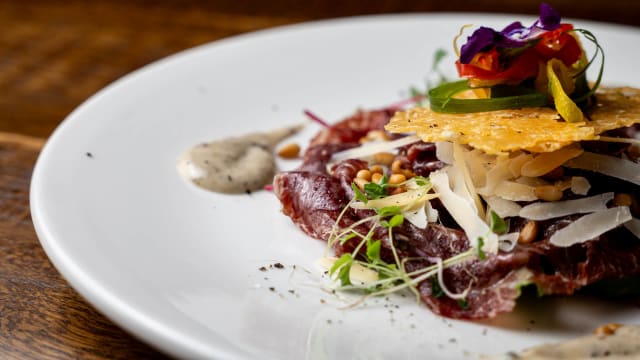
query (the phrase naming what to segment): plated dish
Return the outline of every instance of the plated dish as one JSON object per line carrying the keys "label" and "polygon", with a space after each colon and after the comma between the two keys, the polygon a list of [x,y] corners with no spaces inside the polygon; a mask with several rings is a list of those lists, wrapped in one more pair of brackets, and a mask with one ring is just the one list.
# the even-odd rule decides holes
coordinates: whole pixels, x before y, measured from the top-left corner
{"label": "plated dish", "polygon": [[[325,245],[302,235],[279,212],[280,205],[271,193],[259,192],[237,196],[211,194],[186,185],[174,172],[176,156],[192,144],[244,133],[249,128],[258,131],[295,124],[303,120],[302,109],[309,107],[327,119],[341,119],[357,107],[372,108],[404,98],[410,85],[417,85],[426,74],[435,50],[449,45],[449,39],[436,38],[434,34],[457,32],[461,23],[481,23],[499,28],[512,20],[504,17],[444,14],[359,18],[300,25],[237,37],[178,54],[120,80],[85,103],[61,125],[43,151],[36,168],[32,188],[32,208],[38,237],[57,268],[84,297],[117,323],[162,350],[181,357],[293,358],[352,357],[408,357],[431,353],[441,358],[458,358],[463,354],[496,354],[587,333],[604,322],[627,322],[637,316],[633,308],[584,299],[552,298],[519,305],[511,315],[479,323],[446,320],[423,310],[410,298],[392,296],[371,301],[366,307],[345,311],[343,296],[320,291],[314,263]],[[607,52],[606,84],[631,84],[627,76],[634,67],[627,45],[640,40],[639,31],[623,27],[574,21],[596,33]],[[301,143],[317,130],[309,127],[297,136]],[[281,161],[280,168],[292,167],[296,164]]]}

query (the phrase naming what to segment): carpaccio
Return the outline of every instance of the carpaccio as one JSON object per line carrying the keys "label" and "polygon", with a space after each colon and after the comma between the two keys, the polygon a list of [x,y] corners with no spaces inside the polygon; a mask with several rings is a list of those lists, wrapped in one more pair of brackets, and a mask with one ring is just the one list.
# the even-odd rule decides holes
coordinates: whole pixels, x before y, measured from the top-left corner
{"label": "carpaccio", "polygon": [[[540,294],[571,295],[585,286],[605,280],[629,278],[640,274],[640,241],[624,227],[619,227],[604,234],[595,239],[566,248],[557,247],[549,243],[549,238],[554,232],[575,220],[577,214],[539,222],[539,240],[528,244],[518,244],[512,251],[490,254],[483,260],[476,259],[443,269],[443,281],[451,292],[460,292],[470,289],[463,305],[458,301],[440,294],[433,281],[426,280],[417,285],[421,300],[435,313],[452,318],[467,319],[491,318],[513,309],[520,294],[518,269],[527,269]],[[381,130],[394,113],[393,108],[373,111],[362,111],[320,132],[312,139],[299,168],[293,171],[279,173],[274,180],[274,192],[282,204],[282,210],[303,232],[316,239],[327,240],[336,221],[354,195],[351,185],[358,171],[367,167],[367,162],[356,159],[346,160],[334,165],[330,174],[326,169],[333,153],[360,145],[359,140],[372,130]],[[469,242],[465,234],[437,200],[433,199],[430,204],[440,212],[439,223],[429,223],[425,230],[407,222],[394,230],[394,244],[400,258],[417,258],[406,264],[408,272],[432,265],[434,258],[449,258],[469,249]],[[436,158],[435,144],[419,142],[400,148],[399,157],[405,166],[418,175],[426,176],[445,165]],[[638,195],[638,187],[632,184],[585,171],[580,175],[588,177],[594,193],[615,189]],[[582,142],[583,147],[595,152],[633,156],[627,153],[626,145]],[[374,237],[382,240],[381,258],[390,263],[394,262],[390,249],[387,230],[377,227]],[[348,208],[338,224],[345,227],[355,223],[366,215],[365,211]],[[354,250],[358,240],[354,239],[333,247],[337,256]],[[522,218],[510,218],[510,226],[517,231],[525,225]],[[635,128],[616,130],[616,136],[633,136]]]}

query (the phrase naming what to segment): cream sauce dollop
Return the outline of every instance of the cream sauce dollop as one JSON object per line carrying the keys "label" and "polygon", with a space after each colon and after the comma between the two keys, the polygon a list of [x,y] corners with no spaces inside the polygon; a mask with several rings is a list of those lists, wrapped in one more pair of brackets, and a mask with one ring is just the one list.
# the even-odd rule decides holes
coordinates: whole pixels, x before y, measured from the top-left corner
{"label": "cream sauce dollop", "polygon": [[252,133],[240,136],[223,139],[197,145],[183,153],[177,161],[177,171],[184,178],[200,187],[210,191],[230,194],[245,193],[261,189],[271,183],[276,172],[276,164],[274,154],[274,150],[277,144],[284,139],[297,133],[302,129],[302,125],[297,125],[261,133]]}

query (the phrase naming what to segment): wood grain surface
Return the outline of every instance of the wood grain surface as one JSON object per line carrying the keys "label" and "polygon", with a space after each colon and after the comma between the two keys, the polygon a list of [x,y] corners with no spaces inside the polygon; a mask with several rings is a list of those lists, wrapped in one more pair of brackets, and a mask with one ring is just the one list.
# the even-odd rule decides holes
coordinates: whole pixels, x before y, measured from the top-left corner
{"label": "wood grain surface", "polygon": [[[382,13],[450,11],[475,11],[537,14],[538,1],[455,1],[403,1],[283,1],[231,0],[209,1],[24,1],[5,0],[0,2],[0,108],[0,359],[161,359],[165,357],[124,332],[92,308],[61,278],[40,247],[30,219],[28,198],[29,184],[35,160],[45,140],[65,116],[89,96],[116,79],[150,62],[187,48],[244,32],[298,22],[336,17]],[[639,26],[640,22],[640,1],[559,0],[550,1],[563,15]]]}

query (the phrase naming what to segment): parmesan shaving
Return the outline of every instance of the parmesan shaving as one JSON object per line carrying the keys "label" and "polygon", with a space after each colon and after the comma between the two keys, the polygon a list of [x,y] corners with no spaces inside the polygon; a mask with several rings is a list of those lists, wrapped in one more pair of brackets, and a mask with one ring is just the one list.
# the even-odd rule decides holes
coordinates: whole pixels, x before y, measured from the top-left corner
{"label": "parmesan shaving", "polygon": [[349,159],[361,158],[373,155],[380,152],[385,152],[391,150],[420,141],[420,139],[416,136],[408,136],[392,141],[370,142],[364,143],[363,145],[336,153],[332,155],[331,163],[335,163]]}
{"label": "parmesan shaving", "polygon": [[453,143],[446,141],[441,141],[436,143],[436,157],[443,162],[447,164],[452,164],[454,160],[453,153]]}
{"label": "parmesan shaving", "polygon": [[494,194],[497,187],[506,181],[513,178],[510,170],[509,169],[509,160],[507,156],[498,156],[496,160],[496,164],[491,168],[487,171],[486,175],[485,186],[478,190],[478,192],[483,195],[490,195]]}
{"label": "parmesan shaving", "polygon": [[589,197],[572,200],[549,202],[539,202],[528,205],[522,208],[519,213],[519,216],[531,220],[544,220],[573,214],[588,213],[605,210],[607,209],[606,204],[615,197],[613,191]]}
{"label": "parmesan shaving", "polygon": [[495,212],[499,217],[504,218],[509,217],[518,216],[522,207],[516,202],[504,199],[497,196],[487,196],[483,198],[487,203],[489,208]]}
{"label": "parmesan shaving", "polygon": [[[427,214],[425,210],[425,206],[422,206],[415,210],[403,212],[403,215],[405,219],[417,227],[423,229],[427,228],[428,222],[428,218]],[[425,203],[426,204],[430,203],[427,200]]]}
{"label": "parmesan shaving", "polygon": [[583,153],[582,149],[576,146],[569,146],[552,152],[545,153],[541,153],[522,165],[521,170],[521,175],[529,177],[538,177],[546,174],[565,163],[567,161],[578,156]]}
{"label": "parmesan shaving", "polygon": [[454,167],[458,169],[462,176],[460,179],[464,180],[453,189],[457,192],[463,191],[465,196],[474,199],[474,205],[478,214],[481,218],[485,218],[484,212],[484,208],[480,198],[474,185],[467,165],[466,157],[461,145],[454,143],[453,146],[454,161],[455,161]]}
{"label": "parmesan shaving", "polygon": [[499,236],[499,249],[504,252],[510,252],[516,247],[519,234],[518,232],[514,232],[505,234]]}
{"label": "parmesan shaving", "polygon": [[475,149],[467,153],[467,157],[470,176],[476,188],[481,188],[486,186],[486,178],[488,169],[495,163],[495,156],[489,156],[481,152],[480,150]]}
{"label": "parmesan shaving", "polygon": [[425,210],[427,221],[430,223],[434,223],[438,221],[439,217],[439,213],[437,209],[433,208],[433,207],[429,201],[425,203]]}
{"label": "parmesan shaving", "polygon": [[509,170],[514,178],[520,177],[522,174],[522,166],[526,163],[533,159],[533,155],[524,153],[519,153],[519,154],[511,158],[509,165]]}
{"label": "parmesan shaving", "polygon": [[612,156],[589,152],[585,152],[581,155],[565,163],[565,166],[598,172],[603,174],[621,179],[635,184],[640,186],[640,164],[636,163],[632,161]]}
{"label": "parmesan shaving", "polygon": [[554,233],[550,238],[550,243],[559,247],[568,247],[572,245],[585,242],[596,238],[600,235],[632,219],[629,208],[625,206],[620,206],[596,212],[586,215],[580,218]]}
{"label": "parmesan shaving", "polygon": [[533,201],[538,199],[535,193],[535,188],[531,186],[511,181],[503,181],[495,188],[494,195],[498,196],[504,199],[514,201]]}
{"label": "parmesan shaving", "polygon": [[478,240],[480,237],[484,238],[484,245],[481,249],[486,252],[497,253],[498,245],[497,235],[491,232],[487,224],[478,216],[473,199],[464,197],[454,192],[450,187],[448,173],[445,171],[449,168],[432,172],[430,175],[431,182],[435,191],[439,193],[439,198],[457,223],[465,232],[470,242],[470,245],[477,248]]}

